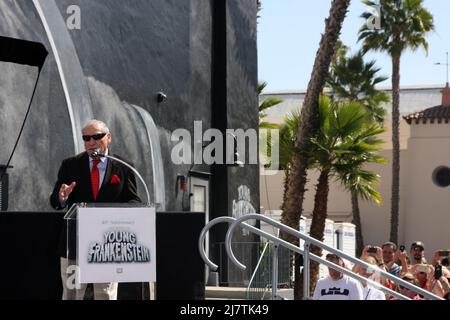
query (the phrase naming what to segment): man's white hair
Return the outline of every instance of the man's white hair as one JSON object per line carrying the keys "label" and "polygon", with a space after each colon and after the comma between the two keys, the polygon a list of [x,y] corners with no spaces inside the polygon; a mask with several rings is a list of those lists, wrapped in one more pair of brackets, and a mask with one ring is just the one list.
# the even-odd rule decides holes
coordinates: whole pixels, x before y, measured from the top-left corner
{"label": "man's white hair", "polygon": [[100,127],[103,132],[106,133],[110,133],[109,129],[105,123],[99,120],[93,119],[91,120],[89,120],[83,128],[82,131],[83,131],[88,127],[94,125]]}

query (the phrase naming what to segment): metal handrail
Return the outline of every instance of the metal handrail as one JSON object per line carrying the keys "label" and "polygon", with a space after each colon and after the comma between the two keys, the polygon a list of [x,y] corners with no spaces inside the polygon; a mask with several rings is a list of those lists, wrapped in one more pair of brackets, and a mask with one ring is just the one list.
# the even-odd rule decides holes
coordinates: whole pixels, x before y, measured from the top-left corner
{"label": "metal handrail", "polygon": [[[211,227],[219,223],[225,222],[229,223],[233,223],[236,219],[232,217],[224,216],[213,219],[207,223],[200,233],[198,245],[199,252],[201,257],[208,266],[215,272],[219,266],[215,264],[206,256],[204,245],[204,241],[207,233]],[[242,222],[242,225],[251,231],[263,237],[265,232],[252,226]]]}
{"label": "metal handrail", "polygon": [[249,296],[248,294],[250,290],[250,288],[252,284],[257,272],[264,257],[264,256],[269,244],[269,242],[266,242],[266,243],[261,254],[254,271],[249,281],[249,283],[247,287],[247,298],[248,300]]}
{"label": "metal handrail", "polygon": [[272,271],[273,269],[272,276],[272,296],[273,300],[277,295],[278,281],[278,244],[274,243],[273,245],[272,256]]}
{"label": "metal handrail", "polygon": [[[261,220],[278,228],[282,231],[302,239],[307,243],[312,244],[346,259],[354,263],[370,268],[372,265],[325,244],[313,238],[270,218],[263,215],[254,213],[255,214],[247,214],[237,219],[232,223],[227,232],[225,241],[226,245],[225,247],[232,262],[238,267],[245,270],[246,266],[239,262],[234,255],[231,246],[231,241],[234,229],[241,224],[246,228],[248,224],[242,222],[246,220]],[[435,300],[444,300],[444,299],[391,274],[382,270],[378,270],[377,273],[399,285],[406,287],[428,298]],[[351,271],[307,251],[306,255],[311,259],[357,279],[378,286],[380,285],[374,281],[363,277]],[[276,237],[275,242],[287,247],[292,250],[299,253],[304,254],[306,250],[302,250],[283,240]],[[409,300],[409,298],[398,293],[382,285],[380,289],[387,292],[396,297]],[[304,286],[308,286],[307,291],[303,292],[309,292],[309,282],[304,282]],[[275,238],[267,233],[263,237]],[[305,268],[304,273],[309,273]],[[304,280],[307,280],[306,275]],[[309,247],[305,245],[305,248]]]}
{"label": "metal handrail", "polygon": [[[216,224],[223,222],[232,222],[233,230],[239,224],[257,234],[282,245],[293,251],[304,255],[304,251],[298,247],[295,246],[268,233],[242,222],[242,220],[251,219],[253,218],[249,216],[254,216],[258,219],[264,216],[257,214],[248,214],[238,219],[230,217],[219,217],[212,220],[203,228],[199,238],[199,249],[201,257],[210,268],[217,271],[218,266],[209,260],[205,253],[204,246],[204,239],[207,231]],[[343,273],[351,276],[361,281],[365,281],[377,286],[380,284],[354,273],[352,271],[345,269],[338,265],[328,261],[309,252],[308,256],[314,260]],[[247,268],[242,264],[235,258],[231,248],[227,248],[231,245],[231,238],[229,235],[231,225],[228,230],[225,245],[229,258],[240,268],[244,270]],[[383,287],[383,290],[387,291],[400,299],[409,300],[409,298],[398,293],[388,288]],[[285,231],[291,234],[291,230],[295,232],[295,230],[269,218],[265,217],[267,223],[271,224],[272,222],[290,229]],[[370,267],[370,265],[358,259],[351,257],[351,259],[359,261],[367,267]],[[318,246],[324,245],[315,239],[305,235],[299,234],[311,239],[320,244]],[[416,287],[405,281],[400,281],[404,282],[406,287]],[[333,248],[330,248],[339,254],[340,251]],[[275,293],[272,297],[274,300],[276,296],[276,288]],[[309,282],[303,284],[309,286]],[[309,269],[306,267],[305,272]],[[308,241],[308,238],[303,240]]]}
{"label": "metal handrail", "polygon": [[[322,258],[312,253],[308,252],[310,243],[336,254],[350,261],[364,266],[368,268],[373,266],[349,255],[341,251],[328,246],[317,240],[311,237],[301,233],[289,227],[274,220],[259,214],[248,214],[238,219],[230,217],[219,217],[209,222],[203,229],[199,238],[199,250],[202,258],[208,266],[214,270],[217,270],[217,265],[210,261],[205,253],[204,246],[204,238],[209,229],[216,224],[223,222],[232,223],[228,230],[226,237],[226,249],[230,259],[240,268],[245,270],[247,268],[237,260],[232,250],[231,245],[232,231],[239,225],[253,232],[285,247],[293,251],[304,255],[305,251],[279,238],[245,223],[242,221],[253,219],[262,220],[288,233],[304,240],[308,245],[305,245],[307,256],[313,260],[318,262],[359,280],[379,287],[379,283],[372,281],[338,265]],[[443,299],[414,285],[384,271],[379,270],[378,273],[391,280],[395,283],[399,284],[425,296],[431,299],[439,300]],[[400,299],[410,300],[409,298],[381,285],[380,289]],[[304,283],[305,286],[309,286],[309,281]]]}

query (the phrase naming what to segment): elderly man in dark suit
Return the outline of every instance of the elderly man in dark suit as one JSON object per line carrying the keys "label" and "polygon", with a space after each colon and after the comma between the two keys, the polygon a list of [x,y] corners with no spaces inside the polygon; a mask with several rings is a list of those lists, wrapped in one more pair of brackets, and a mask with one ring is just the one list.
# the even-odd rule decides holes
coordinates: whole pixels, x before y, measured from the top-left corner
{"label": "elderly man in dark suit", "polygon": [[[50,198],[50,202],[53,208],[58,209],[69,208],[72,204],[80,202],[107,202],[111,203],[126,202],[141,202],[137,194],[136,179],[131,169],[116,161],[112,161],[105,157],[91,157],[94,151],[107,155],[109,151],[109,146],[112,140],[111,134],[107,126],[104,122],[96,120],[90,120],[82,130],[82,137],[84,141],[85,152],[64,160],[58,172],[58,178]],[[61,255],[61,273],[63,285],[63,299],[83,299],[86,286],[82,284],[80,288],[76,290],[68,288],[68,266],[73,264],[74,255],[66,257],[66,226],[61,235],[60,251]],[[94,284],[94,299],[113,300],[117,299],[117,283]],[[70,235],[69,241],[73,246],[75,242],[74,235]]]}

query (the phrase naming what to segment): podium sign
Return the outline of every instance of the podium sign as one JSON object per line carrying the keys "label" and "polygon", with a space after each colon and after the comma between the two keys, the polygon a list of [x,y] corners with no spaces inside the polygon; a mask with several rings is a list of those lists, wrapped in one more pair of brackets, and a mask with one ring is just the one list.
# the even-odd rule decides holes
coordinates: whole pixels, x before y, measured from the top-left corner
{"label": "podium sign", "polygon": [[155,219],[155,207],[120,208],[78,207],[77,236],[77,260],[79,268],[79,283],[128,282],[156,282],[156,252]]}

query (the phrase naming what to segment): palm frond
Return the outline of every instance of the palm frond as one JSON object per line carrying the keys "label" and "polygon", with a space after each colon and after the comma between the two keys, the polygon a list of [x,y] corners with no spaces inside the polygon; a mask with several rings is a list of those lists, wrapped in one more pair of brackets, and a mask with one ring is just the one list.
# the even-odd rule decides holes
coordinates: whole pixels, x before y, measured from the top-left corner
{"label": "palm frond", "polygon": [[377,135],[385,131],[378,124],[374,123],[369,113],[360,102],[350,101],[337,103],[323,94],[319,100],[319,130],[315,136],[310,139],[310,145],[309,156],[312,162],[311,166],[323,170],[330,170],[330,174],[336,177],[349,190],[354,191],[364,199],[370,199],[376,202],[381,202],[381,197],[374,185],[378,178],[378,174],[362,169],[367,163],[385,163],[385,159],[376,153],[383,142]]}
{"label": "palm frond", "polygon": [[264,110],[281,103],[283,101],[282,99],[274,98],[267,98],[261,103],[259,107],[259,111],[261,112]]}
{"label": "palm frond", "polygon": [[260,128],[271,129],[279,129],[280,127],[280,125],[275,123],[265,122],[260,122],[259,126]]}
{"label": "palm frond", "polygon": [[[392,56],[401,55],[404,50],[408,48],[415,50],[421,47],[427,52],[428,48],[428,44],[425,37],[428,33],[434,30],[433,16],[428,10],[423,7],[423,0],[380,0],[379,4],[376,4],[372,1],[363,1],[370,9],[379,8],[381,16],[381,29],[371,29],[365,24],[360,28],[359,32],[358,41],[363,41],[363,50],[366,52],[370,50],[377,51],[386,51]],[[360,16],[365,19],[369,19],[374,14],[370,11],[366,11]]]}

